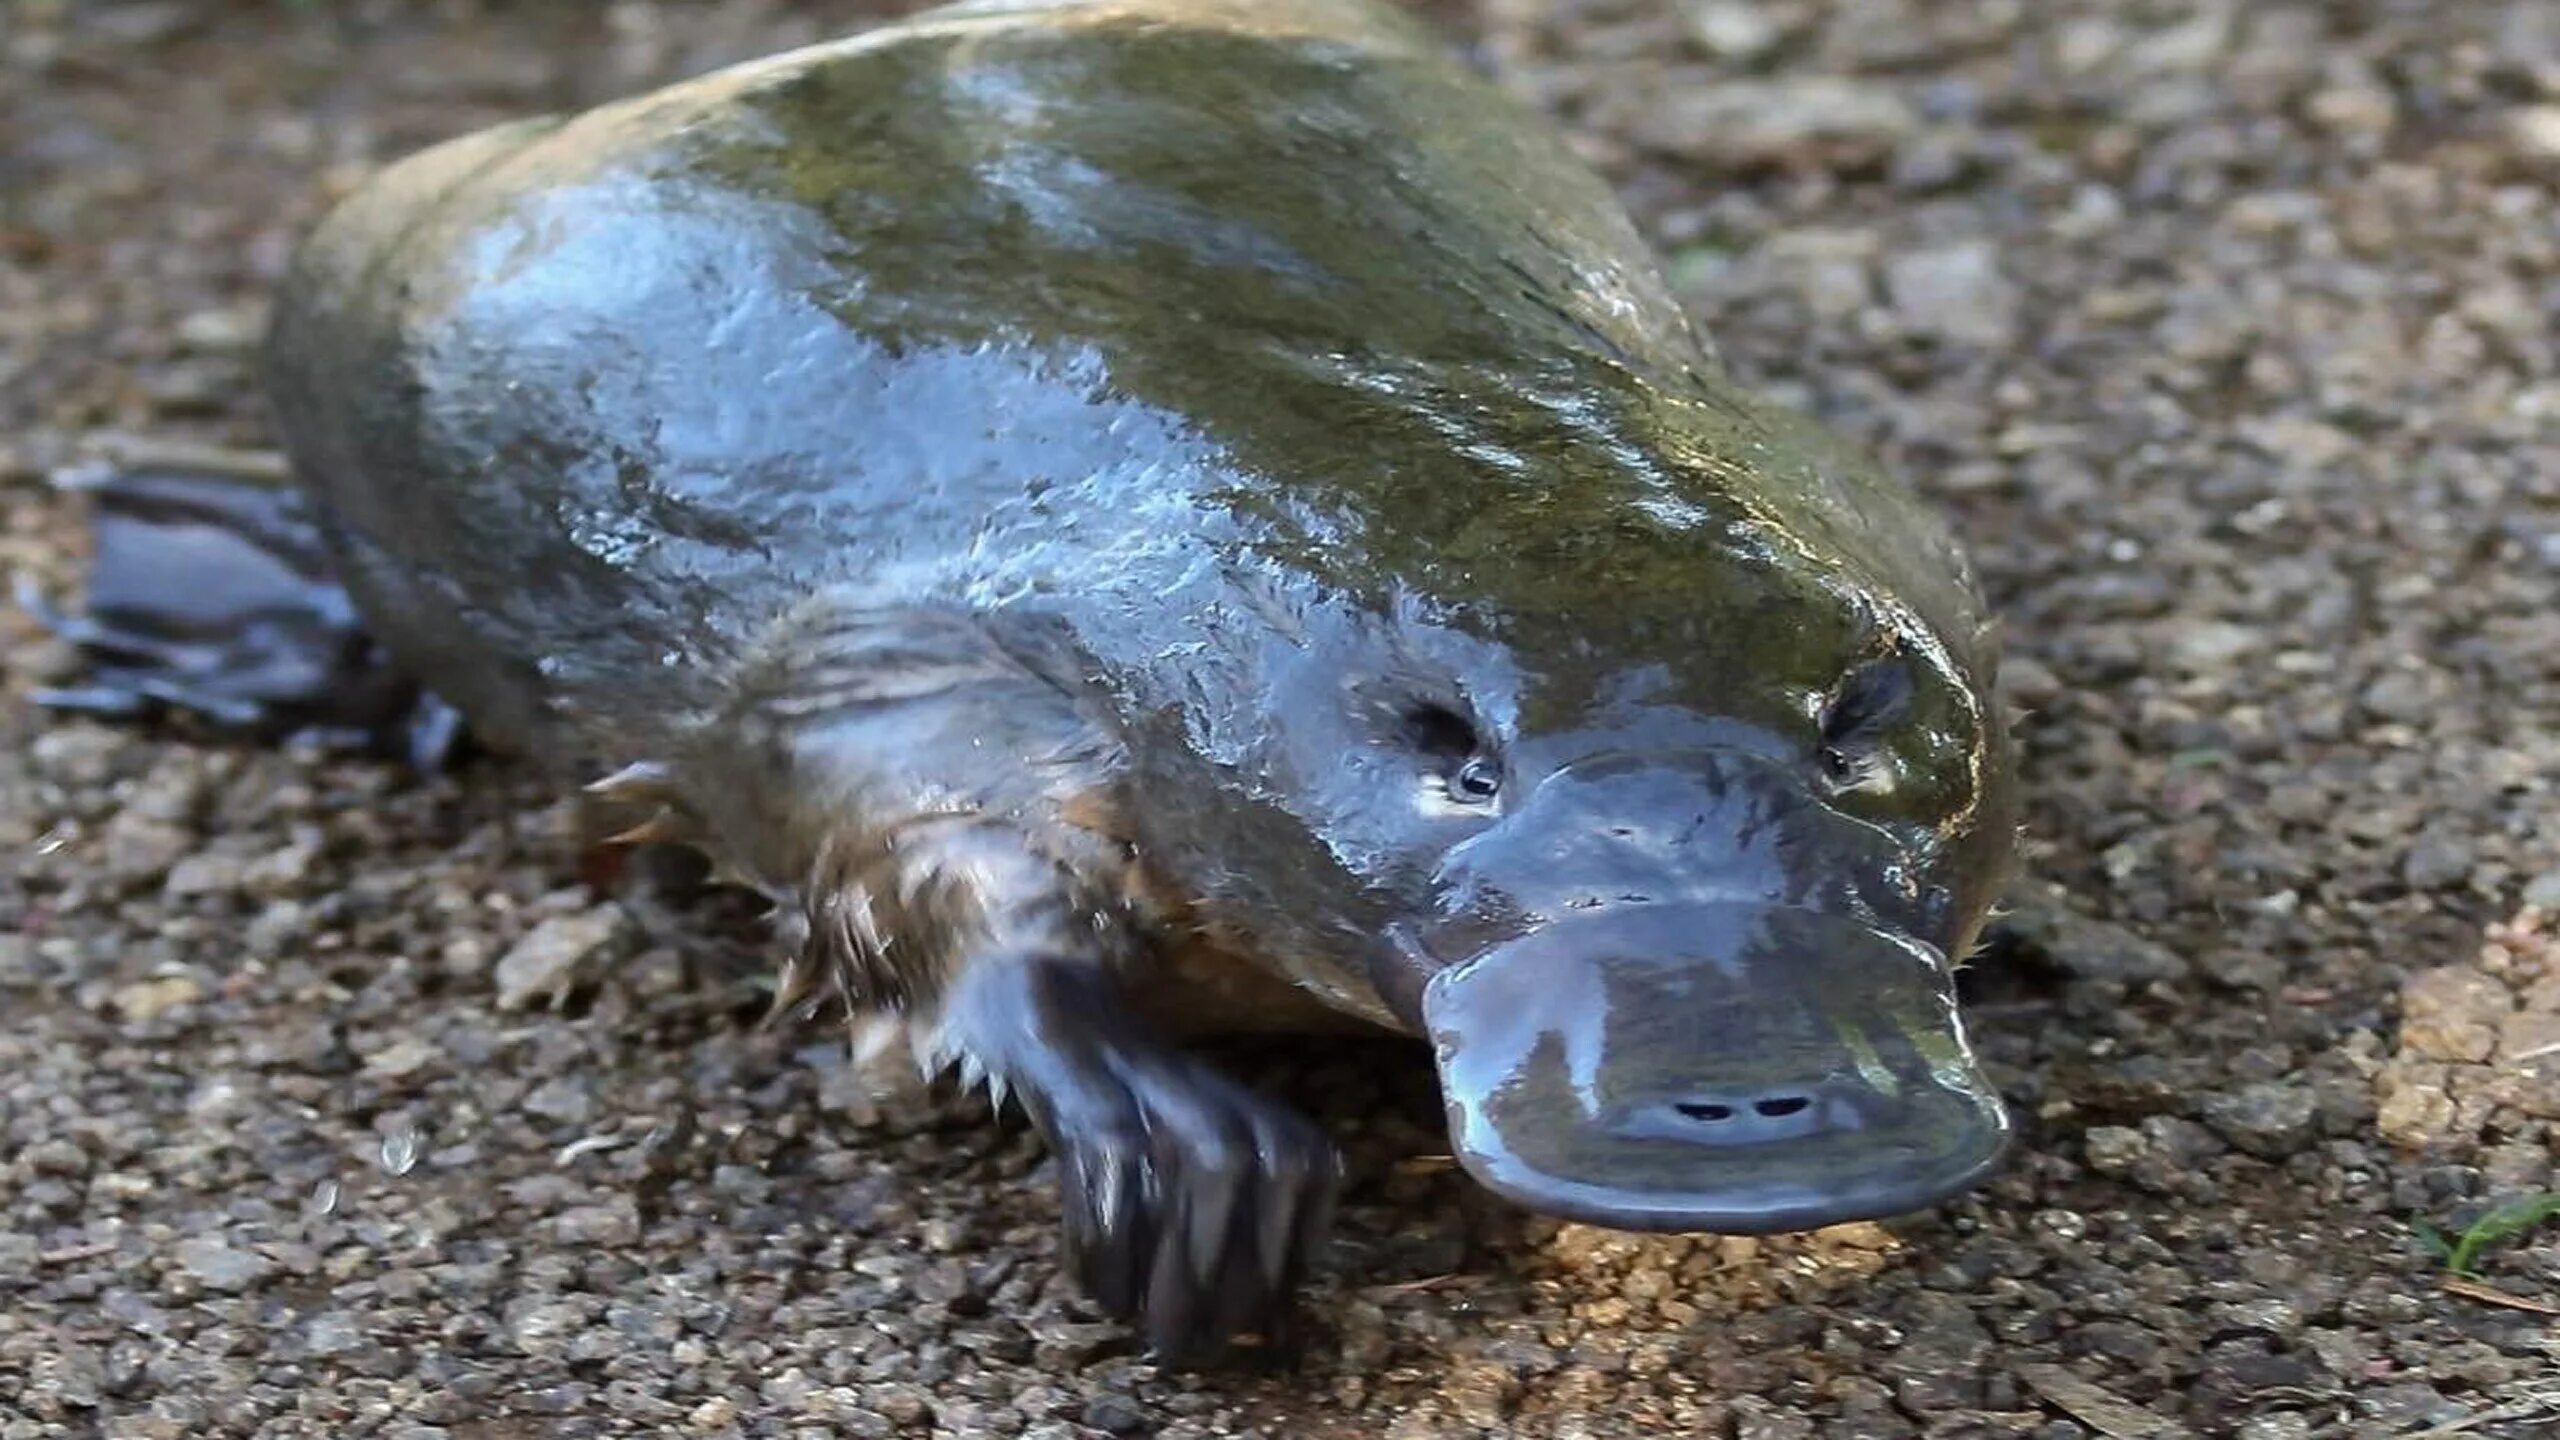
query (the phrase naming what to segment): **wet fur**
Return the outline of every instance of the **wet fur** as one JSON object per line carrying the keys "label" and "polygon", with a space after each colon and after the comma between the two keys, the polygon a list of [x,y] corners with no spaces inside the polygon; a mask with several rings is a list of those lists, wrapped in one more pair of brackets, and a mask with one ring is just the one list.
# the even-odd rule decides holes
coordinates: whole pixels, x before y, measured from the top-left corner
{"label": "wet fur", "polygon": [[1154,1348],[1175,1359],[1213,1353],[1240,1331],[1279,1335],[1308,1252],[1322,1233],[1339,1167],[1329,1143],[1312,1126],[1175,1050],[1128,995],[1160,990],[1156,960],[1174,957],[1179,975],[1270,999],[1286,988],[1214,948],[1125,836],[1118,743],[1077,696],[998,643],[974,618],[935,610],[848,610],[821,596],[780,619],[718,688],[732,698],[676,738],[668,759],[640,761],[589,788],[607,801],[650,811],[629,839],[696,843],[714,859],[715,873],[758,889],[774,902],[783,958],[774,1014],[841,1014],[865,1053],[906,1045],[923,1075],[985,1086],[999,1105],[1017,1097],[1060,1155],[1070,1265],[1108,1310],[1142,1318]]}

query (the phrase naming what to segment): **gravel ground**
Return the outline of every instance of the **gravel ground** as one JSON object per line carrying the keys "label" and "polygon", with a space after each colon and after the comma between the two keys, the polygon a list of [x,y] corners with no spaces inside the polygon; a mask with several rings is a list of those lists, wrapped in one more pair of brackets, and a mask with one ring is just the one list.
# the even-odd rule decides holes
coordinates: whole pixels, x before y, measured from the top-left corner
{"label": "gravel ground", "polygon": [[[2547,1229],[2494,1249],[2451,1291],[2416,1228],[2555,1187],[2560,1049],[2560,9],[2546,0],[1769,0],[1436,6],[1619,179],[1732,363],[1874,444],[1958,514],[2009,617],[2032,786],[2035,882],[2013,939],[1974,973],[1983,1042],[2029,1131],[2011,1174],[1943,1214],[1766,1241],[1621,1237],[1504,1212],[1448,1171],[1420,1055],[1396,1045],[1319,1065],[1277,1046],[1246,1058],[1347,1137],[1354,1177],[1317,1309],[1325,1334],[1292,1374],[1161,1375],[1058,1280],[1043,1156],[1021,1128],[850,1072],[824,1034],[758,1031],[748,943],[707,924],[640,923],[584,887],[551,796],[497,764],[422,786],[368,763],[213,748],[41,718],[21,697],[63,661],[21,618],[0,619],[0,1008],[0,1440],[57,1435],[1617,1436],[2519,1436],[2560,1434],[2560,1241]],[[42,478],[118,437],[259,446],[249,351],[292,236],[371,164],[482,122],[604,97],[847,26],[849,5],[0,2],[0,561],[63,593],[77,579],[78,515]]]}

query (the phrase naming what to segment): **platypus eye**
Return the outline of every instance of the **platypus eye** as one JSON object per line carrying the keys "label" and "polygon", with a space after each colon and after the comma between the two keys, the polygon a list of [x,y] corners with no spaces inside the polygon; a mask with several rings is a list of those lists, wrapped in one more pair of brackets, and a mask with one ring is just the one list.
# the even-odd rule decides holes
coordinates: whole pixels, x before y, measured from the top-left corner
{"label": "platypus eye", "polygon": [[1473,721],[1447,705],[1425,702],[1407,709],[1404,719],[1407,738],[1414,747],[1435,762],[1449,797],[1465,805],[1486,805],[1499,795],[1503,778],[1502,767]]}
{"label": "platypus eye", "polygon": [[1914,684],[1909,669],[1899,657],[1888,657],[1863,664],[1849,673],[1823,707],[1818,723],[1821,738],[1816,757],[1825,783],[1838,790],[1855,789],[1876,777],[1884,736],[1910,709]]}

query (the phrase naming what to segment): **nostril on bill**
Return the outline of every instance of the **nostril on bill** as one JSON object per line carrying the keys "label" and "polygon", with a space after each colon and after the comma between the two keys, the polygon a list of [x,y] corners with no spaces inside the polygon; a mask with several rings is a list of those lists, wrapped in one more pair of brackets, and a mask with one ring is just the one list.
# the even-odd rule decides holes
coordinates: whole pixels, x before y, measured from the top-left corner
{"label": "nostril on bill", "polygon": [[1791,1089],[1754,1095],[1687,1098],[1644,1109],[1631,1116],[1624,1132],[1651,1138],[1712,1145],[1751,1144],[1804,1137],[1837,1128],[1855,1128],[1855,1115],[1840,1113],[1842,1106],[1824,1106],[1819,1096],[1809,1091]]}

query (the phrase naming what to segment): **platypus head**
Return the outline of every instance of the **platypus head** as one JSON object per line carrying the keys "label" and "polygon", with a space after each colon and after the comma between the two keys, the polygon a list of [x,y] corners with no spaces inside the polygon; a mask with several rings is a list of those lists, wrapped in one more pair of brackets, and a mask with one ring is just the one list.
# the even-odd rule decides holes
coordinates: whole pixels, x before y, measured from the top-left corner
{"label": "platypus head", "polygon": [[[1319,642],[1275,692],[1324,846],[1368,882],[1371,977],[1390,1011],[1434,1044],[1455,1155],[1479,1181],[1534,1211],[1623,1228],[1743,1233],[1788,1231],[1915,1210],[1969,1188],[1996,1166],[2011,1125],[1970,1050],[1953,978],[2010,869],[2016,841],[2010,755],[1988,631],[1969,570],[1938,525],[1852,453],[1783,413],[1742,403],[1682,422],[1753,463],[1712,469],[1676,436],[1651,451],[1659,495],[1600,465],[1525,493],[1477,485],[1458,508],[1356,531],[1374,558],[1391,538],[1415,547],[1380,568],[1405,579],[1409,603],[1376,611],[1390,639],[1348,641],[1331,662]],[[1346,731],[1302,721],[1313,710],[1348,716]]]}

